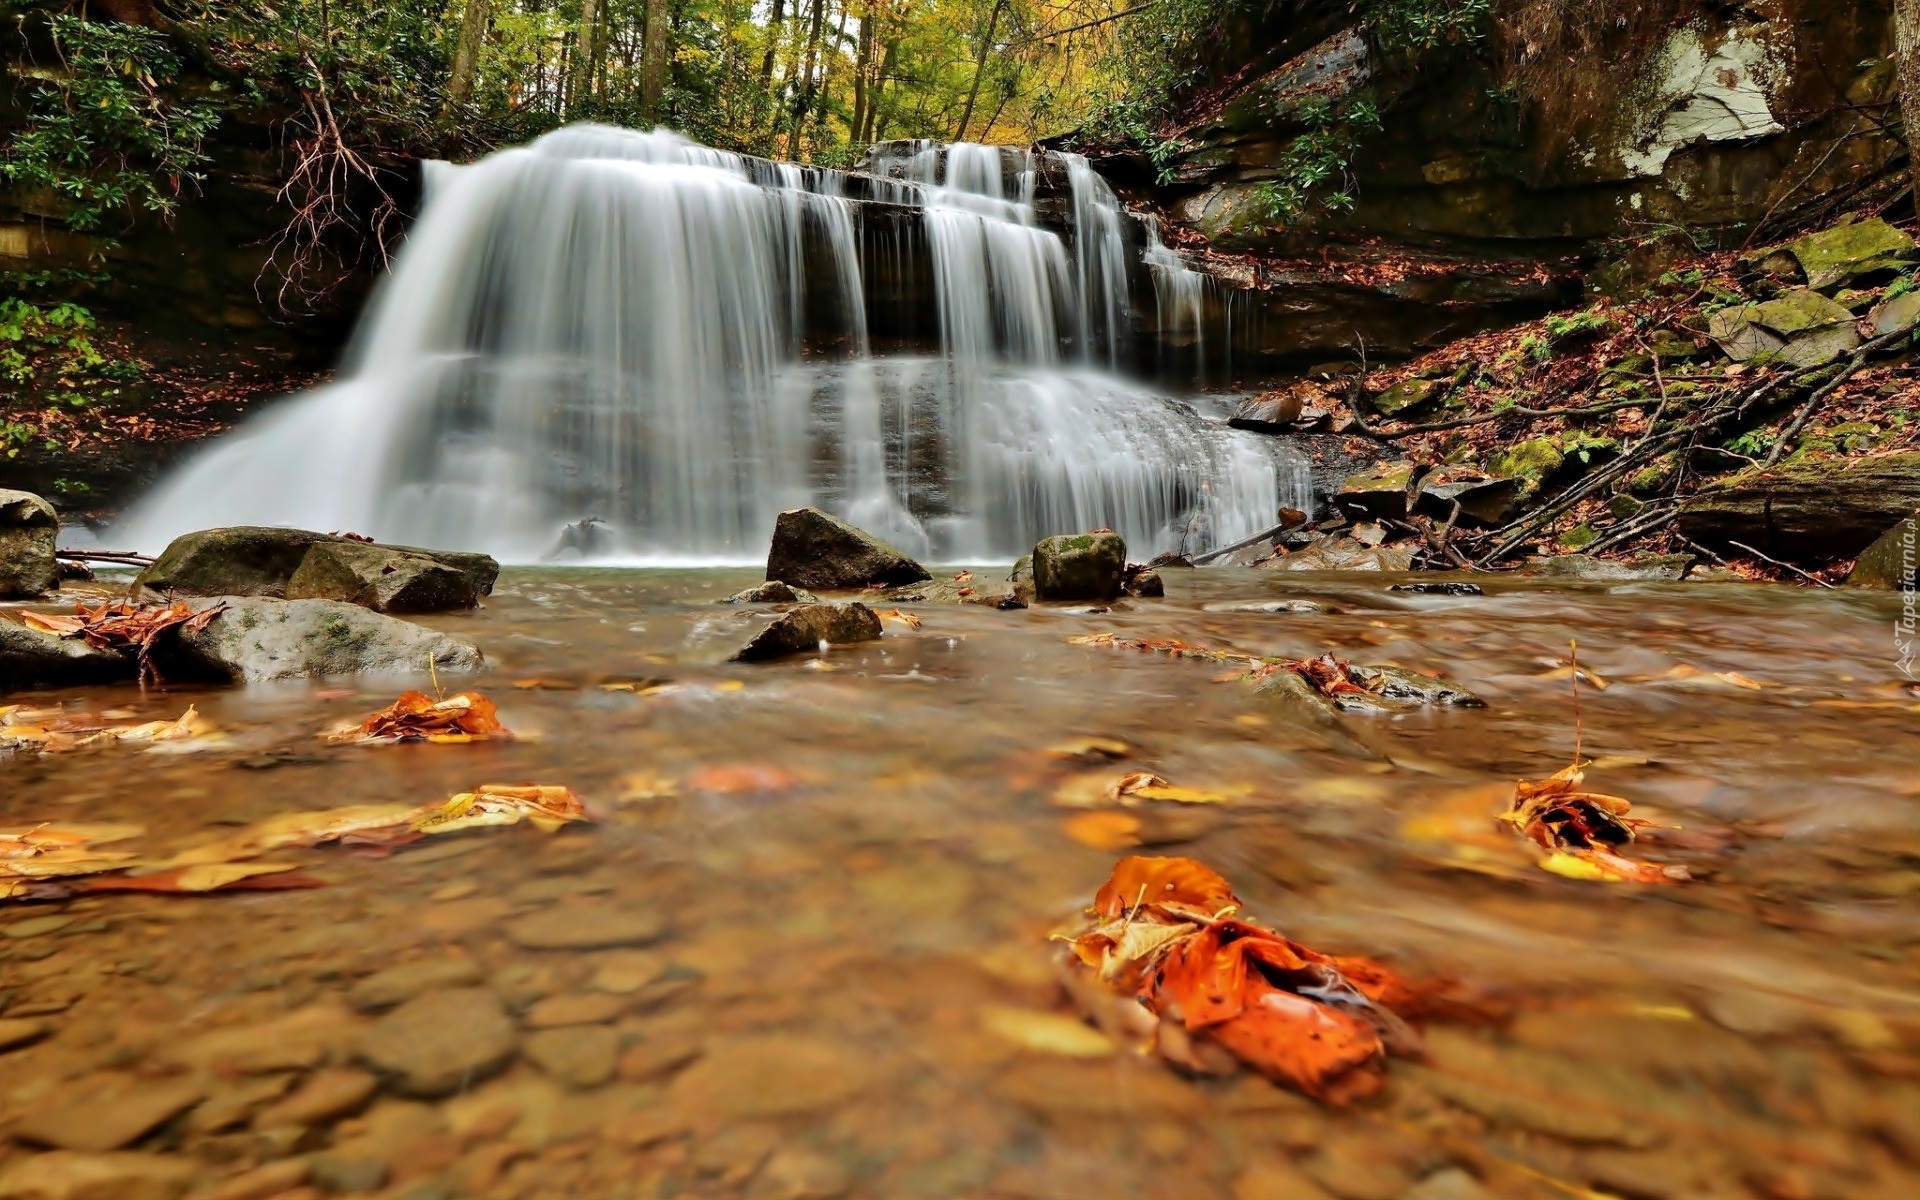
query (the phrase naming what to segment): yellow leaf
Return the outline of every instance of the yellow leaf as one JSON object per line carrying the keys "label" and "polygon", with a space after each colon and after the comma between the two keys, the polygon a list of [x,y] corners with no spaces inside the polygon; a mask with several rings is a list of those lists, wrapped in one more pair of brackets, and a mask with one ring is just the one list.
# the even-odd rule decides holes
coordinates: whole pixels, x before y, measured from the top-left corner
{"label": "yellow leaf", "polygon": [[1110,1056],[1116,1047],[1105,1035],[1070,1016],[1033,1010],[994,1005],[983,1009],[980,1020],[982,1027],[991,1033],[1027,1050],[1073,1058],[1096,1058]]}
{"label": "yellow leaf", "polygon": [[176,877],[178,890],[185,892],[204,892],[219,889],[239,880],[255,876],[288,872],[297,869],[295,864],[243,863],[213,863],[185,867]]}
{"label": "yellow leaf", "polygon": [[1047,753],[1054,758],[1092,763],[1124,759],[1134,755],[1135,749],[1129,742],[1118,738],[1099,736],[1083,736],[1049,747]]}
{"label": "yellow leaf", "polygon": [[1541,861],[1541,867],[1550,872],[1567,878],[1588,881],[1605,881],[1617,879],[1590,859],[1557,850]]}

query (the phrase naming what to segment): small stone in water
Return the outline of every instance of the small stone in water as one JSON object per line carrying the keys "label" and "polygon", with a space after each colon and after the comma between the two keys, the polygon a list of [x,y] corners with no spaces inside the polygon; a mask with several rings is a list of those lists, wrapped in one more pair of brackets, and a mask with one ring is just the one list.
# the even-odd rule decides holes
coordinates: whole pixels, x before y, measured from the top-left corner
{"label": "small stone in water", "polygon": [[617,995],[630,995],[639,991],[662,977],[668,969],[668,963],[659,956],[639,951],[611,953],[601,961],[590,981],[590,986],[599,991]]}
{"label": "small stone in water", "polygon": [[573,1088],[593,1088],[605,1083],[613,1076],[619,1054],[620,1034],[608,1025],[579,1025],[565,1028],[539,1030],[528,1037],[523,1048],[525,1055],[550,1076]]}
{"label": "small stone in water", "polygon": [[497,996],[484,988],[464,988],[431,993],[412,999],[377,1022],[359,1038],[359,1055],[378,1069],[395,1077],[400,1090],[416,1095],[437,1096],[457,1091],[492,1073],[512,1057],[516,1048],[516,1034]]}
{"label": "small stone in water", "polygon": [[590,950],[651,943],[658,940],[666,933],[666,923],[658,914],[644,910],[578,906],[572,907],[561,906],[547,909],[512,922],[506,928],[507,939],[524,949]]}
{"label": "small stone in water", "polygon": [[0,1051],[10,1050],[37,1040],[47,1034],[52,1027],[47,1022],[36,1019],[9,1018],[0,1020]]}
{"label": "small stone in water", "polygon": [[11,1129],[14,1139],[74,1151],[109,1151],[125,1147],[202,1099],[207,1092],[204,1083],[180,1079],[157,1082],[138,1081],[126,1076],[102,1076],[84,1079],[39,1102]]}
{"label": "small stone in water", "polygon": [[345,1068],[317,1071],[289,1096],[259,1113],[252,1122],[259,1130],[286,1126],[307,1126],[324,1124],[355,1112],[369,1101],[377,1089],[377,1080],[366,1072]]}
{"label": "small stone in water", "polygon": [[571,993],[546,997],[537,1001],[527,1013],[524,1022],[530,1029],[548,1029],[580,1025],[605,1023],[618,1017],[631,1003],[624,997],[603,993]]}
{"label": "small stone in water", "polygon": [[863,1060],[829,1043],[796,1035],[771,1034],[742,1037],[709,1049],[704,1058],[675,1079],[670,1098],[674,1107],[690,1112],[728,1118],[760,1118],[802,1114],[835,1107],[865,1090],[871,1076]]}
{"label": "small stone in water", "polygon": [[194,1164],[180,1157],[140,1153],[91,1154],[57,1151],[14,1162],[0,1176],[0,1200],[177,1200],[187,1192],[197,1172]]}
{"label": "small stone in water", "polygon": [[0,933],[11,939],[28,939],[42,936],[56,932],[72,924],[77,918],[72,916],[60,915],[39,916],[11,923],[0,929]]}
{"label": "small stone in water", "polygon": [[380,971],[356,984],[348,994],[349,1002],[364,1011],[393,1007],[424,993],[458,987],[470,987],[481,982],[483,975],[480,965],[468,957],[448,957],[407,963]]}
{"label": "small stone in water", "polygon": [[689,1033],[662,1033],[650,1037],[628,1048],[621,1056],[617,1065],[617,1072],[622,1080],[632,1083],[646,1082],[674,1072],[699,1058],[705,1051],[704,1039]]}

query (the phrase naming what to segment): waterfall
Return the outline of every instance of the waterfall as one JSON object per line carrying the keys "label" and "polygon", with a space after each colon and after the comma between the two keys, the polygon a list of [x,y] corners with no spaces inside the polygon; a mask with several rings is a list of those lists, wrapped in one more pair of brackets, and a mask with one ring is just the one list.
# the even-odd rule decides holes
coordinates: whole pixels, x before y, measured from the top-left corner
{"label": "waterfall", "polygon": [[[816,502],[922,556],[955,561],[1009,559],[1044,534],[1109,525],[1142,553],[1183,547],[1191,552],[1258,532],[1281,504],[1303,506],[1304,470],[1285,444],[1237,432],[1116,373],[1131,324],[1123,208],[1082,158],[1062,156],[1072,201],[1064,230],[1041,218],[1041,155],[991,146],[917,144],[877,154],[862,174],[778,164],[700,146],[677,135],[580,124],[465,166],[431,171],[424,210],[362,322],[336,383],[287,400],[204,450],[129,513],[123,532],[148,549],[185,530],[242,522],[357,531],[395,542],[488,550],[512,562],[538,559],[563,523],[595,515],[611,525],[627,560],[746,561],[760,557],[777,511]],[[937,318],[937,353],[875,352],[869,314],[906,301],[868,280],[874,254],[922,260]],[[907,241],[876,232],[908,221]]]}

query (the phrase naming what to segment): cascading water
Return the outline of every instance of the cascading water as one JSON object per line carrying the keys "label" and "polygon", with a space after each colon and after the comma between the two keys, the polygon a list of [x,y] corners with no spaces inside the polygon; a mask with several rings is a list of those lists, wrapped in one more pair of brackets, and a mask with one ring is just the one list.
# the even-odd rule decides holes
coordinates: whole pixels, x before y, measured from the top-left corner
{"label": "cascading water", "polygon": [[[1115,374],[1131,324],[1125,211],[1083,159],[1062,155],[1072,201],[1063,237],[1038,217],[1039,156],[984,146],[917,146],[858,175],[773,163],[701,147],[673,134],[576,125],[464,167],[434,169],[425,211],[366,317],[339,382],[294,399],[206,450],[130,513],[124,532],[149,548],[190,529],[237,522],[355,530],[389,541],[488,550],[512,562],[539,558],[563,523],[594,515],[611,525],[625,558],[658,562],[756,559],[779,509],[816,502],[920,555],[952,561],[1009,559],[1046,533],[1112,526],[1139,551],[1204,548],[1257,533],[1281,505],[1304,506],[1305,467],[1284,445],[1231,430]],[[907,302],[871,278],[876,250],[925,262],[937,318],[939,354],[874,354],[868,314]]]}

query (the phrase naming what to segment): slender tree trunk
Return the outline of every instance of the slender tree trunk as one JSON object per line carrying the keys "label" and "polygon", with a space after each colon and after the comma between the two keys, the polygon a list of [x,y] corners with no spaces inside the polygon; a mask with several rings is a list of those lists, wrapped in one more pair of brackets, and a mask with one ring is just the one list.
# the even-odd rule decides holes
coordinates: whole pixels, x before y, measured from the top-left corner
{"label": "slender tree trunk", "polygon": [[810,26],[803,66],[799,74],[798,89],[793,106],[793,120],[786,153],[788,159],[797,159],[806,115],[811,106],[813,82],[821,40],[824,34],[825,0],[812,0],[809,18]]}
{"label": "slender tree trunk", "polygon": [[760,71],[763,90],[770,87],[777,53],[780,45],[784,16],[784,0],[774,0],[767,27],[768,40]]}
{"label": "slender tree trunk", "polygon": [[870,4],[868,10],[862,17],[855,58],[853,82],[853,108],[849,126],[849,140],[855,150],[859,148],[866,119],[873,42],[874,7]]}
{"label": "slender tree trunk", "polygon": [[1896,0],[1895,7],[1896,52],[1898,57],[1898,74],[1902,115],[1915,189],[1914,204],[1920,211],[1920,0]]}
{"label": "slender tree trunk", "polygon": [[642,107],[648,118],[657,121],[664,115],[662,106],[669,58],[669,26],[668,0],[646,0],[641,73],[641,95]]}
{"label": "slender tree trunk", "polygon": [[466,0],[458,39],[447,90],[447,99],[450,106],[462,105],[471,95],[477,73],[478,61],[489,31],[492,0]]}
{"label": "slender tree trunk", "polygon": [[866,125],[862,140],[868,146],[879,140],[879,130],[884,127],[879,111],[880,102],[885,93],[894,65],[897,49],[897,41],[885,44],[879,67],[870,89]]}
{"label": "slender tree trunk", "polygon": [[600,56],[604,43],[599,34],[602,12],[602,0],[582,0],[578,29],[575,38],[568,109],[571,117],[580,117],[585,115],[592,97],[594,80],[598,72]]}
{"label": "slender tree trunk", "polygon": [[1005,4],[1005,0],[996,0],[985,34],[980,45],[976,60],[974,76],[954,140],[958,142],[964,141],[967,128],[971,121],[983,76],[986,63],[997,29],[997,23]]}

